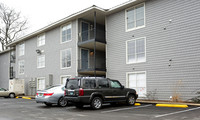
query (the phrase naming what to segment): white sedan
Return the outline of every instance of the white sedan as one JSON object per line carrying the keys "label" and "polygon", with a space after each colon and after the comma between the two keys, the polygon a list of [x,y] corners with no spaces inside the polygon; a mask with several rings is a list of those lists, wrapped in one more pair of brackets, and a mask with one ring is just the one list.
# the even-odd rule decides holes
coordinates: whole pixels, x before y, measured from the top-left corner
{"label": "white sedan", "polygon": [[0,97],[5,97],[16,98],[14,97],[18,94],[17,93],[9,91],[3,88],[0,88]]}

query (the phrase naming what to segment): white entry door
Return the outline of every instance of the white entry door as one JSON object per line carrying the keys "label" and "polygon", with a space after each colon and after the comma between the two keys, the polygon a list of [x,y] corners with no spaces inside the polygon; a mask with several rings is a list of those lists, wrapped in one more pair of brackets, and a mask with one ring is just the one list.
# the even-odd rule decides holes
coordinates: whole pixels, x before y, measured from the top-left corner
{"label": "white entry door", "polygon": [[45,78],[38,78],[37,81],[37,90],[44,90],[45,88]]}
{"label": "white entry door", "polygon": [[129,73],[128,76],[128,87],[131,88],[135,89],[139,96],[140,97],[145,97],[146,95],[146,72],[135,72],[133,73]]}

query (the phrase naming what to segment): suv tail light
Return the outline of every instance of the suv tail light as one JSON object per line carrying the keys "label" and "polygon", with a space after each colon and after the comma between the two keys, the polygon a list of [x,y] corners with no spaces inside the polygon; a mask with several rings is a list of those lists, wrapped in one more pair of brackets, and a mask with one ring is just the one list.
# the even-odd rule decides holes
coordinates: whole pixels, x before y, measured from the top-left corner
{"label": "suv tail light", "polygon": [[84,95],[84,91],[81,87],[79,90],[79,96],[83,96]]}
{"label": "suv tail light", "polygon": [[64,92],[64,96],[66,96],[66,92],[67,93],[65,88]]}
{"label": "suv tail light", "polygon": [[54,94],[52,93],[44,93],[43,96],[52,96]]}
{"label": "suv tail light", "polygon": [[38,96],[38,93],[35,94]]}

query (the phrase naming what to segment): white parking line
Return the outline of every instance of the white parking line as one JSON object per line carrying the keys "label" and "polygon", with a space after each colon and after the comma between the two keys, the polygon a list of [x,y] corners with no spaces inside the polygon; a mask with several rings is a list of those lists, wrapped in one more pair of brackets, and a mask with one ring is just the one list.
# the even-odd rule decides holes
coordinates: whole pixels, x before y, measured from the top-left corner
{"label": "white parking line", "polygon": [[195,110],[200,109],[200,107],[196,107],[198,108],[194,108],[186,110],[175,112],[161,115],[154,116],[157,118],[171,115],[182,113]]}
{"label": "white parking line", "polygon": [[124,108],[120,109],[111,110],[100,112],[103,113],[107,113],[120,111],[132,109],[140,108],[152,106],[151,104],[149,105],[147,105],[135,107]]}

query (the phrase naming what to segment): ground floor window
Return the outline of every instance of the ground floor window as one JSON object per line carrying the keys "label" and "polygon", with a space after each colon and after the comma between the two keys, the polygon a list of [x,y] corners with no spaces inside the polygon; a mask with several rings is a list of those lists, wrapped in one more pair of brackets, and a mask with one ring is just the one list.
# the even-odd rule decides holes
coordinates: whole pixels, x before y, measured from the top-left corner
{"label": "ground floor window", "polygon": [[37,90],[44,90],[45,88],[45,78],[38,78],[37,81]]}
{"label": "ground floor window", "polygon": [[139,96],[140,97],[145,97],[146,95],[146,72],[131,72],[133,73],[128,73],[127,76],[128,77],[127,82],[129,88],[131,88],[135,89]]}
{"label": "ground floor window", "polygon": [[63,75],[65,76],[61,76],[61,84],[65,85],[66,83],[67,78],[70,78],[72,76],[70,75]]}

